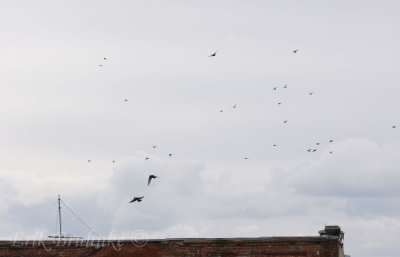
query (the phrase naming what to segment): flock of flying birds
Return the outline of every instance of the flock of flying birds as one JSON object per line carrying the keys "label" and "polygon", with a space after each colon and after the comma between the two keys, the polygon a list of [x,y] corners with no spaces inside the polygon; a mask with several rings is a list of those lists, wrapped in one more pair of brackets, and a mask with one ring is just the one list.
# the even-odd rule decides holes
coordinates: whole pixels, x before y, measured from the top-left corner
{"label": "flock of flying birds", "polygon": [[[314,147],[312,147],[305,150],[308,152],[313,153],[318,151],[318,147],[321,143],[320,142],[316,142]],[[141,202],[143,200],[144,196],[135,196],[129,203],[137,202]],[[148,178],[147,185],[149,186],[152,180],[158,178],[158,176],[151,174]],[[216,57],[218,50],[217,50],[208,56],[208,57],[212,57],[210,58]],[[297,48],[296,50],[292,50],[293,54],[299,53]],[[233,110],[237,108],[237,103],[232,106]],[[313,90],[308,93],[311,97],[314,93]],[[271,89],[275,91],[279,88],[275,86]],[[392,129],[398,128],[397,127],[397,126],[393,124]],[[288,123],[288,120],[284,120],[283,123],[286,124]],[[327,142],[331,143],[335,141],[331,139]],[[155,145],[152,145],[153,150],[154,149],[158,147]],[[106,61],[108,60],[105,56],[102,61]],[[287,88],[287,84],[286,84],[282,87],[285,89]],[[174,156],[170,152],[168,155],[170,157]],[[277,147],[278,145],[273,143],[273,147]],[[334,152],[329,150],[329,154],[333,154]],[[278,102],[278,106],[282,104],[282,102]],[[221,108],[219,111],[221,114],[223,111]],[[149,157],[145,157],[145,160],[149,160]],[[247,161],[248,157],[242,157]],[[100,67],[103,67],[103,64],[99,64]],[[125,102],[128,102],[128,99],[124,99]],[[91,162],[90,158],[87,162]],[[115,160],[112,160],[113,163],[115,163]]]}
{"label": "flock of flying birds", "polygon": [[[152,180],[158,178],[158,176],[152,174],[148,176],[147,186],[149,186]],[[136,197],[136,196],[128,203],[132,203],[138,201],[136,202],[141,202],[144,197],[145,196]],[[152,145],[153,150],[154,149],[158,147],[156,145]],[[149,160],[150,159],[149,157],[145,157],[145,160]],[[167,155],[170,157],[172,157],[172,154],[170,153]]]}

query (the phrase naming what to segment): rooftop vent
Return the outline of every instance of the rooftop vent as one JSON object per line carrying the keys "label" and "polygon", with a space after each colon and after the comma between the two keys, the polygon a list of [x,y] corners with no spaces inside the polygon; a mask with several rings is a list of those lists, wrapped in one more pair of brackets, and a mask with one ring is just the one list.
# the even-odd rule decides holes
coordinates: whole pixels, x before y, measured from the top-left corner
{"label": "rooftop vent", "polygon": [[341,244],[344,238],[344,233],[338,225],[328,225],[330,226],[325,226],[325,229],[318,232],[320,236],[335,236],[339,237]]}

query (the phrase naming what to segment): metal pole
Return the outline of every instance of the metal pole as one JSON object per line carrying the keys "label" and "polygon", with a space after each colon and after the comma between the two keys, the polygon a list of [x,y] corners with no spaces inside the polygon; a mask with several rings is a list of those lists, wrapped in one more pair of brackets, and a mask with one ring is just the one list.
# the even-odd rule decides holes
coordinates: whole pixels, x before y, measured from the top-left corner
{"label": "metal pole", "polygon": [[62,230],[61,215],[61,210],[60,199],[60,195],[58,195],[58,203],[59,219],[59,226],[60,224],[59,231],[60,235],[59,235],[61,239],[62,234]]}

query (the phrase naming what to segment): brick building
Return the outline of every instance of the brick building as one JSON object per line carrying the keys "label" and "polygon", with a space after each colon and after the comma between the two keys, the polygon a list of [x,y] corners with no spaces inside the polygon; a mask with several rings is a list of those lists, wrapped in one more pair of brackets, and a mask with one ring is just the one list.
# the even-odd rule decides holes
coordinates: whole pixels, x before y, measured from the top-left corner
{"label": "brick building", "polygon": [[71,257],[84,256],[107,257],[115,256],[138,257],[255,257],[292,257],[296,256],[317,257],[344,257],[343,246],[343,233],[338,226],[326,226],[325,229],[319,232],[320,236],[294,237],[270,237],[248,238],[220,238],[216,239],[206,238],[169,239],[140,241],[122,240],[103,241],[99,240],[92,241],[86,240],[55,240],[33,241],[0,241],[0,257],[22,257],[57,256]]}

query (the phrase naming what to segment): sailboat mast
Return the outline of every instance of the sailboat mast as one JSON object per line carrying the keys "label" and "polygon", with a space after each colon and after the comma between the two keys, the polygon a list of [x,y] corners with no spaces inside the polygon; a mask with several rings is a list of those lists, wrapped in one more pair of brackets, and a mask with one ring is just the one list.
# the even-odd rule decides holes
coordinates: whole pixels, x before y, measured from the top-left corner
{"label": "sailboat mast", "polygon": [[60,199],[60,195],[58,195],[58,210],[59,214],[58,212],[59,220],[59,229],[60,239],[62,235],[62,230],[61,211]]}

